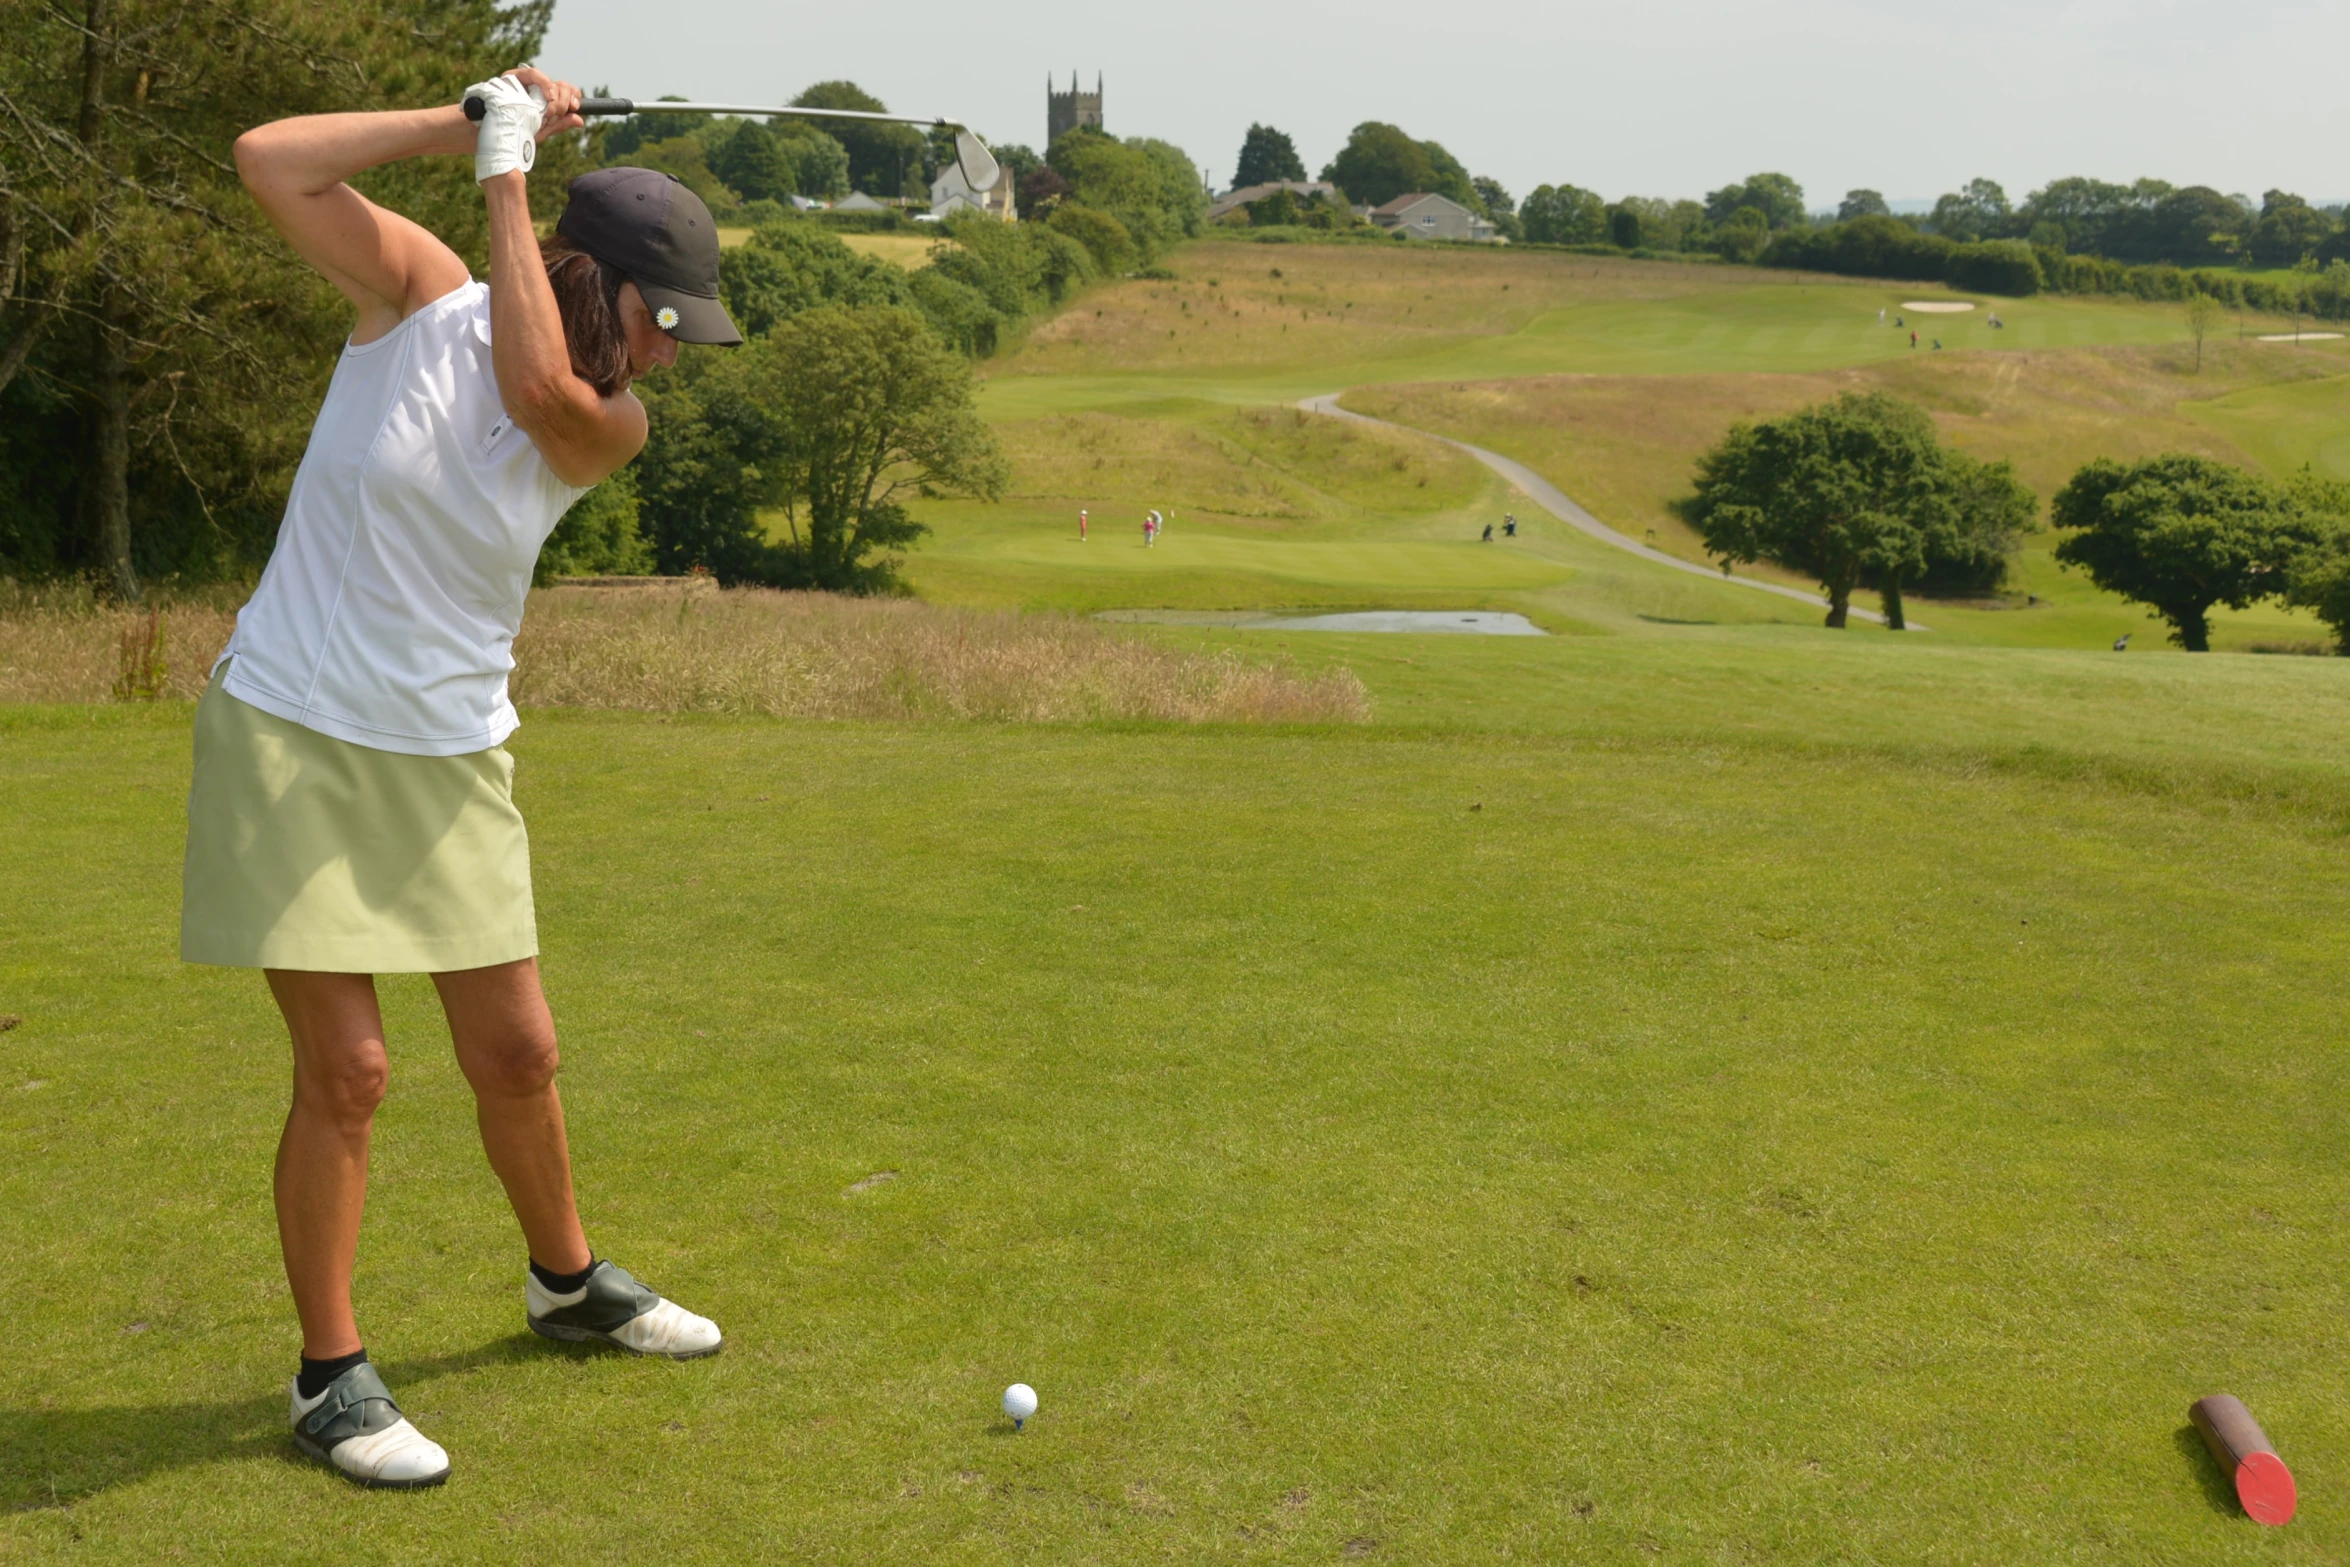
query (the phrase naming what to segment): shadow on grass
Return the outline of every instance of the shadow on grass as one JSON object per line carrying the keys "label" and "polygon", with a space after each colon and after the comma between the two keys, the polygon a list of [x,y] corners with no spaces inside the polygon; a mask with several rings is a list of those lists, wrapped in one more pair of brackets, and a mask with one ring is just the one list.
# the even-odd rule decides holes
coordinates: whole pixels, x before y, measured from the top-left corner
{"label": "shadow on grass", "polygon": [[[110,1488],[136,1483],[163,1471],[230,1460],[276,1457],[301,1466],[312,1464],[291,1442],[283,1385],[271,1391],[222,1402],[106,1406],[77,1409],[0,1409],[0,1512],[24,1512],[72,1505]],[[396,1397],[441,1377],[555,1354],[577,1359],[594,1352],[594,1346],[558,1345],[522,1331],[469,1350],[384,1364],[380,1368]]]}
{"label": "shadow on grass", "polygon": [[2207,1503],[2214,1512],[2230,1517],[2242,1516],[2232,1479],[2215,1460],[2196,1427],[2190,1422],[2174,1432],[2174,1443],[2200,1485]]}

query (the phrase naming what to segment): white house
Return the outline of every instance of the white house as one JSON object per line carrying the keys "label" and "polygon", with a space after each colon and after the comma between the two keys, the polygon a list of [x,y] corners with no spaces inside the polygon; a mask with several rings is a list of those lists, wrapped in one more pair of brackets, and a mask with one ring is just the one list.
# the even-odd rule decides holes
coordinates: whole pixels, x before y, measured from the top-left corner
{"label": "white house", "polygon": [[1016,221],[1013,181],[1009,171],[1003,172],[993,189],[983,192],[974,191],[964,176],[959,163],[949,162],[931,184],[931,213],[942,220],[961,210],[974,210],[1006,222]]}
{"label": "white house", "polygon": [[1414,238],[1496,242],[1500,237],[1494,224],[1441,194],[1418,192],[1403,195],[1366,213],[1378,226]]}

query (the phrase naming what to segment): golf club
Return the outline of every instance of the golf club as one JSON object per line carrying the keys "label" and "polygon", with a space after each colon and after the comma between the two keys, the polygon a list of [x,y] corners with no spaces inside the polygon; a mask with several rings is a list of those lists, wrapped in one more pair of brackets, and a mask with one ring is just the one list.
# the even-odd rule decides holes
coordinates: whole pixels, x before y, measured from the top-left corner
{"label": "golf club", "polygon": [[[1001,167],[982,141],[965,124],[944,118],[795,106],[751,106],[695,102],[649,101],[641,105],[646,112],[728,114],[759,117],[792,116],[945,127],[955,132],[957,160],[967,184],[977,193],[992,190],[1001,178]],[[637,101],[618,97],[591,97],[582,100],[578,110],[585,117],[623,117],[639,112]],[[467,119],[479,122],[487,108],[480,98],[468,97],[463,105]]]}

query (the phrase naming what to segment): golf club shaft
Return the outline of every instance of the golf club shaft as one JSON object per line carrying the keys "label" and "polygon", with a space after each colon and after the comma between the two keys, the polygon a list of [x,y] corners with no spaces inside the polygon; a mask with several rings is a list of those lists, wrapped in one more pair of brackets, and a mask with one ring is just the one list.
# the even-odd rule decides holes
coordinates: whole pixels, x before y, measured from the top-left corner
{"label": "golf club shaft", "polygon": [[[858,120],[870,122],[944,126],[963,130],[962,123],[939,117],[899,115],[886,113],[793,106],[750,106],[700,102],[648,101],[641,104],[632,99],[616,97],[583,98],[578,111],[583,117],[619,117],[644,112],[731,114],[754,116],[790,116]],[[479,122],[486,108],[480,98],[467,98],[464,105],[468,119]]]}

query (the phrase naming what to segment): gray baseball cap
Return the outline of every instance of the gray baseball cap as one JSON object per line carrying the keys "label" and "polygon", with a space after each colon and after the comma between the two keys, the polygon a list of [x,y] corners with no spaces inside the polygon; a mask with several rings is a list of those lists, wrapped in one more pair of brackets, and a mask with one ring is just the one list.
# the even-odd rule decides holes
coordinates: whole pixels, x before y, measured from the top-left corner
{"label": "gray baseball cap", "polygon": [[719,300],[720,245],[715,222],[703,201],[673,175],[643,168],[615,167],[590,172],[570,182],[567,206],[557,224],[557,232],[634,282],[661,328],[680,342],[733,347],[745,341]]}

